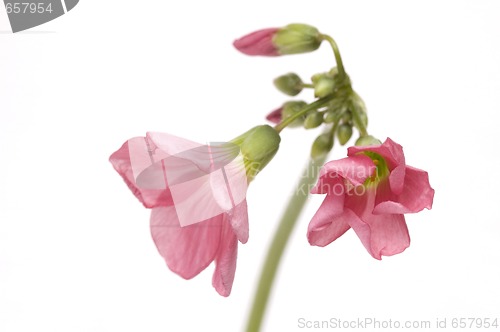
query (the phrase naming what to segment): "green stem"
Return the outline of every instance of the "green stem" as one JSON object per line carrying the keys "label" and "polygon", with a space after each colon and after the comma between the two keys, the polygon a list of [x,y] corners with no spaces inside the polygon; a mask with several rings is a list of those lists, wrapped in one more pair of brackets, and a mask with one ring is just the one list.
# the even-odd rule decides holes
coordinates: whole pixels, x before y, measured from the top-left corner
{"label": "green stem", "polygon": [[311,83],[302,83],[302,87],[305,88],[314,88],[314,85]]}
{"label": "green stem", "polygon": [[332,140],[334,140],[336,131],[337,131],[340,120],[341,119],[337,119],[335,120],[330,133],[331,133]]}
{"label": "green stem", "polygon": [[342,77],[346,76],[346,73],[343,64],[339,49],[335,41],[332,37],[328,35],[322,34],[321,37],[322,39],[327,41],[331,46],[333,50],[337,65],[337,67],[338,71],[341,76]]}
{"label": "green stem", "polygon": [[368,134],[366,126],[365,126],[360,117],[358,112],[355,110],[353,110],[352,113],[353,118],[355,123],[357,124],[357,128],[360,133],[361,136],[367,136]]}
{"label": "green stem", "polygon": [[361,119],[361,115],[360,114],[361,112],[365,112],[365,108],[364,103],[361,98],[356,92],[351,89],[351,93],[353,97],[352,105],[351,109],[354,122],[357,128],[360,133],[360,136],[368,136],[368,133],[367,128],[365,124]]}
{"label": "green stem", "polygon": [[317,109],[321,107],[325,104],[331,101],[334,97],[333,95],[330,95],[323,98],[319,99],[312,103],[306,106],[300,111],[289,117],[285,119],[274,127],[279,134],[282,130],[296,119],[302,116],[312,110],[313,110]]}
{"label": "green stem", "polygon": [[308,164],[303,173],[297,188],[292,196],[282,217],[268,252],[268,254],[262,270],[258,286],[249,318],[246,331],[249,332],[258,332],[260,329],[268,301],[270,293],[276,274],[282,255],[298,218],[305,204],[312,184],[316,181],[317,173],[317,165],[322,165],[326,159],[326,156],[317,161],[309,160]]}

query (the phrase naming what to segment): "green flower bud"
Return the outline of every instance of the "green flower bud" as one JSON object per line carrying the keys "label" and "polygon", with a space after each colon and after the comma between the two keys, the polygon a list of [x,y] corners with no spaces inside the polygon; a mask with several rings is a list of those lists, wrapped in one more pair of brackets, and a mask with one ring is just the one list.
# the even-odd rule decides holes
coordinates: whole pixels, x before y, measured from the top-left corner
{"label": "green flower bud", "polygon": [[357,113],[353,114],[353,124],[362,134],[363,132],[364,129],[366,132],[368,118],[367,117],[365,112],[355,112]]}
{"label": "green flower bud", "polygon": [[279,54],[283,55],[286,54],[294,54],[310,52],[318,49],[322,41],[321,34],[315,27],[304,24],[290,24],[278,30],[274,36],[272,42],[277,49]]}
{"label": "green flower bud", "polygon": [[293,73],[289,73],[278,77],[274,80],[274,84],[276,88],[285,94],[292,96],[294,96],[298,94],[302,91],[303,87],[303,82],[297,74]]}
{"label": "green flower bud", "polygon": [[333,139],[330,133],[326,133],[319,135],[315,140],[312,146],[311,151],[311,157],[315,160],[321,159],[323,157],[333,148]]}
{"label": "green flower bud", "polygon": [[367,113],[363,110],[361,110],[358,114],[360,119],[362,123],[366,127],[368,124],[368,120]]}
{"label": "green flower bud", "polygon": [[248,178],[250,182],[272,159],[278,150],[281,139],[279,135],[275,129],[268,125],[262,125],[253,128],[235,139],[232,142],[240,146]]}
{"label": "green flower bud", "polygon": [[342,115],[341,120],[343,123],[347,124],[352,122],[352,114],[350,110],[346,110]]}
{"label": "green flower bud", "polygon": [[325,123],[334,123],[337,118],[337,112],[335,111],[330,110],[325,113],[324,120]]}
{"label": "green flower bud", "polygon": [[314,74],[311,78],[312,83],[314,84],[318,83],[320,79],[327,78],[333,78],[327,73],[316,73],[318,74]]}
{"label": "green flower bud", "polygon": [[353,133],[352,126],[351,126],[347,124],[343,124],[339,126],[337,130],[337,135],[339,142],[342,146],[346,144],[352,136]]}
{"label": "green flower bud", "polygon": [[304,121],[304,128],[307,129],[315,128],[317,127],[323,123],[323,114],[316,111],[309,113]]}
{"label": "green flower bud", "polygon": [[315,96],[319,98],[320,98],[324,97],[333,93],[335,88],[335,82],[333,78],[327,77],[320,77],[314,84],[314,88]]}
{"label": "green flower bud", "polygon": [[[283,120],[292,116],[303,109],[308,104],[303,101],[290,101],[283,104],[282,116],[282,120]],[[299,117],[291,123],[288,127],[297,127],[302,126],[302,125],[304,121],[305,117]]]}
{"label": "green flower bud", "polygon": [[356,140],[355,145],[358,146],[363,146],[378,145],[382,144],[382,142],[374,137],[370,135],[365,135],[367,136],[361,136]]}
{"label": "green flower bud", "polygon": [[333,67],[328,73],[331,77],[335,77],[338,73],[338,69],[337,67]]}
{"label": "green flower bud", "polygon": [[354,125],[360,132],[367,127],[368,123],[368,118],[366,112],[366,108],[364,102],[355,94],[352,99],[350,103],[349,108],[353,114],[352,113],[353,123]]}
{"label": "green flower bud", "polygon": [[333,79],[335,83],[335,85],[337,89],[348,88],[346,89],[345,89],[345,93],[349,93],[349,89],[351,86],[351,81],[348,75],[343,75],[343,76],[335,74],[334,76],[333,74]]}

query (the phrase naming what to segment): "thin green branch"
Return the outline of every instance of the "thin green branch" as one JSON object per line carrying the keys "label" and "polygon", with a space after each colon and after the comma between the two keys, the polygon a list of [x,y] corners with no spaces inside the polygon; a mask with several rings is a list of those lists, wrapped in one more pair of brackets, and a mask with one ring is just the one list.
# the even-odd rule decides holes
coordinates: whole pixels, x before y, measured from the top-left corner
{"label": "thin green branch", "polygon": [[319,166],[323,165],[326,156],[320,160],[315,161],[309,160],[309,161],[296,188],[280,221],[279,225],[269,249],[267,257],[263,267],[248,322],[246,332],[256,332],[260,331],[261,326],[271,290],[284,250],[296,223],[305,204],[311,187],[316,181]]}

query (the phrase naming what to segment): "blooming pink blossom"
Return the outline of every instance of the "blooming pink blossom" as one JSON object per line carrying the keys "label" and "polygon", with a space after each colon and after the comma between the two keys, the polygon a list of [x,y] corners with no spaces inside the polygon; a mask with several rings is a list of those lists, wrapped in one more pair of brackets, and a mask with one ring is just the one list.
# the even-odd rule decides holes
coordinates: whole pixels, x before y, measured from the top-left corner
{"label": "blooming pink blossom", "polygon": [[308,239],[311,245],[327,246],[352,227],[367,250],[375,258],[380,260],[382,255],[389,256],[400,253],[410,245],[410,239],[404,216],[405,213],[416,213],[425,208],[432,209],[434,191],[430,186],[427,172],[406,165],[402,147],[388,138],[382,145],[349,147],[347,158],[326,163],[321,170],[319,180],[311,192],[315,194],[327,194],[324,201],[310,222],[308,229]]}
{"label": "blooming pink blossom", "polygon": [[172,135],[161,133],[148,133],[146,137],[137,137],[129,140],[117,151],[111,155],[110,161],[115,169],[122,177],[135,196],[148,208],[152,208],[150,224],[153,239],[160,253],[171,270],[186,279],[193,278],[214,261],[216,266],[213,278],[213,285],[219,294],[226,296],[230,294],[235,274],[238,240],[245,244],[248,239],[248,219],[246,199],[247,179],[244,163],[238,145],[229,143],[202,145]]}
{"label": "blooming pink blossom", "polygon": [[277,48],[273,42],[273,37],[280,28],[268,28],[253,32],[238,39],[234,41],[233,46],[241,52],[248,55],[276,56],[280,55]]}

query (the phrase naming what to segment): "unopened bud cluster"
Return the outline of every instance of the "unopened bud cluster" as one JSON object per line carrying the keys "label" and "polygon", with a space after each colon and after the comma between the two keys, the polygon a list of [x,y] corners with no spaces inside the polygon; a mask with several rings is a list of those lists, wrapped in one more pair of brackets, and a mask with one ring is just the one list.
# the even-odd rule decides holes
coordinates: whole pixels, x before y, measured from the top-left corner
{"label": "unopened bud cluster", "polygon": [[316,74],[311,77],[311,83],[306,83],[295,73],[290,73],[280,76],[273,81],[278,90],[290,96],[296,96],[306,88],[312,89],[318,101],[324,100],[318,107],[314,107],[302,100],[289,101],[284,103],[281,108],[281,117],[275,119],[276,124],[290,118],[294,119],[286,126],[291,127],[302,127],[306,129],[312,129],[324,125],[324,133],[320,134],[313,144],[311,154],[314,158],[318,158],[326,154],[333,148],[335,136],[341,146],[347,144],[353,135],[355,127],[360,133],[360,143],[369,141],[363,138],[367,136],[366,129],[368,122],[365,105],[359,96],[352,88],[350,78],[344,73],[339,73],[338,69],[335,67],[326,72]]}
{"label": "unopened bud cluster", "polygon": [[277,77],[274,81],[275,87],[284,94],[295,97],[308,88],[312,91],[316,100],[311,103],[300,100],[291,100],[286,102],[267,116],[268,121],[276,123],[275,129],[279,133],[284,127],[301,127],[308,129],[322,127],[322,132],[314,141],[311,151],[311,156],[316,159],[325,155],[332,149],[336,138],[341,146],[348,143],[352,137],[355,129],[360,133],[355,145],[365,145],[374,144],[379,141],[367,133],[368,119],[364,102],[352,88],[351,81],[344,69],[338,48],[334,40],[330,36],[323,34],[315,27],[305,24],[291,24],[281,28],[271,28],[256,31],[239,39],[234,42],[235,48],[248,55],[277,56],[310,52],[317,50],[324,41],[328,42],[332,47],[337,65],[330,70],[312,75],[308,83],[297,74],[292,72]]}

